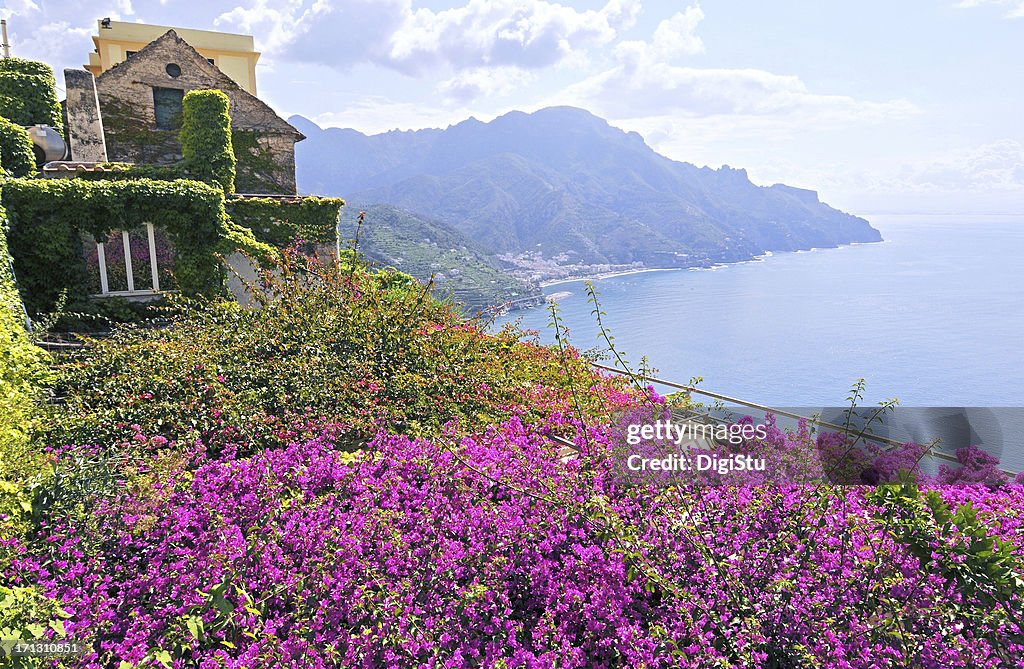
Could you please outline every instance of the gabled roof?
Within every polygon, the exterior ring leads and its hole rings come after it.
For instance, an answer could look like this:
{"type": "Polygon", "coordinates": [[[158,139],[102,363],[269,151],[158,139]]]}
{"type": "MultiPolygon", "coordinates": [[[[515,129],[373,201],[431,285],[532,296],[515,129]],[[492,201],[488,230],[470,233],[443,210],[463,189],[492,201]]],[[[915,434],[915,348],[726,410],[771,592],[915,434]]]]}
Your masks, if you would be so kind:
{"type": "Polygon", "coordinates": [[[176,64],[202,76],[184,77],[174,82],[186,90],[213,88],[222,90],[231,100],[233,128],[259,130],[293,135],[298,141],[306,137],[279,116],[266,103],[246,91],[198,52],[172,29],[130,56],[125,61],[102,73],[96,79],[97,89],[111,85],[122,79],[133,81],[144,72],[144,63],[150,58],[165,60],[172,55],[176,64]]]}

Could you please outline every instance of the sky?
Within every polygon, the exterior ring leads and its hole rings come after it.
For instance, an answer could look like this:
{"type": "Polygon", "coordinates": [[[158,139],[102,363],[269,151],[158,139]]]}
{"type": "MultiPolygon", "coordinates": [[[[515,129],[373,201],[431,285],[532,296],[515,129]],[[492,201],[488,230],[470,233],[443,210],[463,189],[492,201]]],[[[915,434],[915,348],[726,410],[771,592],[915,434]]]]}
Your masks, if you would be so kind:
{"type": "Polygon", "coordinates": [[[486,121],[513,109],[531,111],[556,104],[583,107],[621,128],[638,131],[652,148],[671,158],[701,165],[743,167],[757,184],[783,183],[818,190],[823,201],[852,213],[1024,214],[1024,0],[921,0],[838,2],[727,0],[684,1],[624,0],[213,0],[100,0],[82,1],[0,0],[0,16],[7,19],[12,55],[47,61],[58,71],[86,63],[99,18],[252,34],[262,54],[257,69],[258,93],[284,117],[299,113],[323,126],[351,127],[366,133],[448,126],[472,116],[486,121]]]}

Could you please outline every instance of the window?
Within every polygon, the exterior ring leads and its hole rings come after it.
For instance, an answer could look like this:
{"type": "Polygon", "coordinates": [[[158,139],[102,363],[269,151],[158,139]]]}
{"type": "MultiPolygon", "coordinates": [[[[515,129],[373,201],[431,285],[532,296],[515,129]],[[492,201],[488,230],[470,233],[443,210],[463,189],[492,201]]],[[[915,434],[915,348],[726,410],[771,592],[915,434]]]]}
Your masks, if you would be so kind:
{"type": "Polygon", "coordinates": [[[169,130],[177,130],[180,126],[184,91],[180,89],[164,88],[153,88],[156,129],[169,130]]]}
{"type": "Polygon", "coordinates": [[[168,75],[173,78],[178,78],[181,74],[181,69],[179,65],[175,63],[170,63],[166,65],[165,70],[168,75]]]}
{"type": "Polygon", "coordinates": [[[83,235],[83,246],[89,283],[89,293],[94,296],[114,296],[151,295],[172,285],[169,271],[174,262],[174,253],[164,232],[147,223],[144,227],[128,231],[114,231],[101,242],[88,235],[83,235]]]}
{"type": "Polygon", "coordinates": [[[137,53],[136,51],[125,50],[125,59],[129,58],[137,53]]]}

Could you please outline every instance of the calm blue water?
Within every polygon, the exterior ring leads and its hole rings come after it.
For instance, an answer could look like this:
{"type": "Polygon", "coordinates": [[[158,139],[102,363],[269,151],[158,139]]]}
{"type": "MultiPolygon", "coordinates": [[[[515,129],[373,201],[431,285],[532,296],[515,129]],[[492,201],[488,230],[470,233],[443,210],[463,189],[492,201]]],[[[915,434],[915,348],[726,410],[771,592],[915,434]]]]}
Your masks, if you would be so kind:
{"type": "MultiPolygon", "coordinates": [[[[771,256],[762,261],[725,266],[713,270],[653,272],[596,280],[608,326],[633,365],[645,354],[662,377],[685,382],[692,376],[704,376],[703,388],[765,404],[790,407],[842,405],[852,383],[861,376],[868,380],[866,403],[897,396],[903,406],[1023,406],[1024,399],[1024,217],[869,216],[886,242],[771,256]]],[[[570,293],[557,299],[574,345],[584,349],[599,346],[596,325],[581,281],[548,286],[546,294],[570,293]]],[[[551,342],[546,309],[510,313],[504,320],[519,320],[524,328],[540,330],[542,341],[551,342]]]]}

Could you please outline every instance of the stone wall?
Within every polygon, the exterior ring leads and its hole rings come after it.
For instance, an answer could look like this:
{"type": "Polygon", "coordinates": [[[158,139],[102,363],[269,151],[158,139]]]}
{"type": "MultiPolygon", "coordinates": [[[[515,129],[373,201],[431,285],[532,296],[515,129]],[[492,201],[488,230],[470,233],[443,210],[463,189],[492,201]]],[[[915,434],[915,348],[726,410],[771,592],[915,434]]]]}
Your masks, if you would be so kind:
{"type": "Polygon", "coordinates": [[[296,194],[294,141],[287,136],[243,130],[234,130],[232,134],[235,155],[237,160],[236,171],[236,192],[250,194],[263,193],[296,194]]]}
{"type": "Polygon", "coordinates": [[[64,73],[66,93],[66,101],[64,107],[67,136],[71,160],[82,162],[107,162],[107,154],[101,115],[94,78],[92,74],[85,70],[65,69],[64,73]]]}

